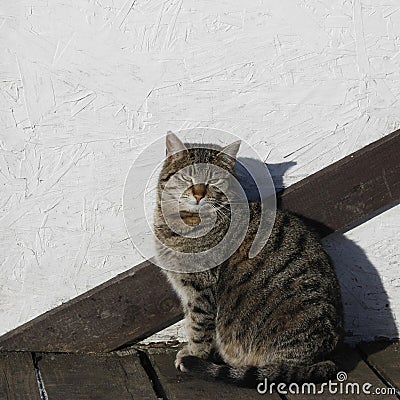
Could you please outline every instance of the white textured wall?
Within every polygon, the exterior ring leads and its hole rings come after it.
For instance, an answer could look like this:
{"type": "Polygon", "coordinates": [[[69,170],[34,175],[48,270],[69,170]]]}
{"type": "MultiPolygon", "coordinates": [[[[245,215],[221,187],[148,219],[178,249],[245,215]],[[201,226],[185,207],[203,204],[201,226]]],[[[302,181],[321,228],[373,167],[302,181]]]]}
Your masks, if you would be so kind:
{"type": "MultiPolygon", "coordinates": [[[[30,1],[19,0],[0,2],[0,224],[0,334],[5,332],[112,277],[140,261],[140,257],[131,247],[124,227],[121,202],[123,183],[131,162],[145,144],[169,130],[203,125],[225,129],[244,137],[271,163],[297,162],[289,170],[284,166],[272,168],[276,174],[285,172],[284,183],[293,183],[394,130],[399,125],[400,59],[400,8],[397,0],[303,0],[227,1],[183,0],[159,1],[130,0],[30,1]]],[[[387,293],[398,291],[398,252],[395,239],[400,218],[397,209],[389,218],[377,217],[374,222],[350,233],[384,279],[387,293]]],[[[394,311],[399,317],[400,307],[393,302],[394,311]]]]}

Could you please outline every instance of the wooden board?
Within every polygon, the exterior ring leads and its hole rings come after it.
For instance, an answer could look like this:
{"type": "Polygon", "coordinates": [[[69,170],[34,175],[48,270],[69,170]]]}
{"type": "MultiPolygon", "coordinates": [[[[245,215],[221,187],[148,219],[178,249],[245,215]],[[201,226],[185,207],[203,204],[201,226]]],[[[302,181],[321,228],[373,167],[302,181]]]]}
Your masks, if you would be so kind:
{"type": "Polygon", "coordinates": [[[400,199],[400,129],[325,168],[286,189],[280,197],[280,206],[309,219],[314,222],[314,226],[322,236],[344,228],[365,218],[372,213],[395,202],[400,199]]]}
{"type": "MultiPolygon", "coordinates": [[[[154,333],[179,320],[182,314],[178,299],[157,267],[149,262],[145,262],[74,299],[44,314],[0,337],[0,350],[12,350],[90,352],[108,351],[139,340],[154,333]]],[[[312,220],[312,224],[322,236],[336,230],[342,229],[366,217],[371,213],[391,205],[400,197],[400,131],[395,132],[339,161],[294,185],[280,195],[281,206],[312,220]]]]}
{"type": "MultiPolygon", "coordinates": [[[[191,377],[187,374],[181,373],[175,369],[174,362],[177,350],[169,349],[148,349],[148,355],[168,400],[181,400],[196,399],[219,400],[244,399],[249,400],[255,399],[259,400],[261,396],[257,391],[256,388],[252,389],[242,388],[227,384],[218,382],[208,382],[191,377]]],[[[271,395],[264,395],[263,398],[268,399],[281,399],[276,393],[271,395]]]]}
{"type": "Polygon", "coordinates": [[[363,343],[358,346],[360,350],[367,360],[378,372],[383,378],[398,390],[400,396],[400,343],[398,342],[390,344],[386,342],[372,342],[370,343],[363,343]]]}
{"type": "Polygon", "coordinates": [[[168,284],[159,268],[149,262],[145,262],[130,270],[70,301],[48,312],[10,332],[0,338],[0,350],[76,352],[90,352],[109,351],[117,348],[132,340],[151,335],[158,330],[177,322],[181,317],[181,307],[178,299],[168,284]]]}
{"type": "MultiPolygon", "coordinates": [[[[347,379],[343,380],[343,385],[341,389],[340,382],[336,379],[332,381],[338,383],[337,390],[339,391],[335,394],[329,392],[328,388],[323,388],[323,393],[314,395],[305,393],[301,394],[286,394],[287,399],[305,400],[310,398],[323,399],[334,399],[343,397],[347,399],[382,399],[383,395],[375,393],[377,388],[387,390],[388,388],[377,376],[362,359],[360,355],[353,349],[347,346],[343,346],[340,352],[335,356],[335,360],[341,370],[347,373],[347,379]],[[347,390],[346,388],[346,383],[358,384],[360,393],[358,395],[353,393],[353,389],[349,385],[347,390]],[[371,394],[363,393],[363,385],[367,383],[373,385],[370,387],[365,388],[370,391],[371,394]]],[[[388,394],[383,397],[389,400],[394,400],[398,398],[393,394],[388,394]]],[[[318,389],[321,389],[321,385],[317,385],[318,389]]]]}
{"type": "Polygon", "coordinates": [[[34,366],[31,354],[29,353],[0,353],[0,400],[40,400],[39,390],[35,374],[34,366]]]}
{"type": "Polygon", "coordinates": [[[72,354],[57,354],[47,353],[38,355],[38,363],[45,389],[50,400],[108,400],[112,399],[125,400],[155,400],[156,396],[146,373],[141,366],[138,356],[133,354],[128,356],[121,357],[115,354],[92,355],[72,354]]]}

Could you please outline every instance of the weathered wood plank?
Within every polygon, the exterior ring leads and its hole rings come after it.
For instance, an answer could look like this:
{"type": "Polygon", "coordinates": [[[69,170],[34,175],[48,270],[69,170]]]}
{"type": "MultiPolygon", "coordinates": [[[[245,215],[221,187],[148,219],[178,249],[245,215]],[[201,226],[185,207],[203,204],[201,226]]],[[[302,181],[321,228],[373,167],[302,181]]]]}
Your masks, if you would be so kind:
{"type": "Polygon", "coordinates": [[[122,357],[115,354],[92,355],[74,354],[58,354],[46,353],[38,355],[38,366],[40,370],[46,392],[50,400],[107,400],[111,399],[126,400],[155,400],[156,396],[146,373],[141,366],[138,355],[133,354],[122,357]]]}
{"type": "Polygon", "coordinates": [[[0,338],[0,349],[11,350],[72,352],[91,352],[108,351],[118,348],[131,340],[150,335],[157,330],[176,322],[181,318],[181,309],[179,301],[165,279],[159,268],[149,262],[145,262],[68,302],[44,314],[0,338]]]}
{"type": "MultiPolygon", "coordinates": [[[[178,299],[157,267],[149,262],[145,262],[74,299],[44,314],[0,337],[0,350],[14,350],[88,352],[108,351],[148,336],[179,320],[182,314],[178,299]]],[[[339,230],[367,217],[370,213],[392,204],[400,197],[400,131],[399,130],[337,162],[285,190],[279,197],[281,206],[312,220],[312,224],[323,236],[335,230],[339,230]]]]}
{"type": "Polygon", "coordinates": [[[0,400],[40,400],[39,390],[35,374],[33,361],[30,353],[0,353],[0,400]]]}
{"type": "Polygon", "coordinates": [[[392,385],[400,392],[400,342],[391,343],[385,342],[371,342],[369,343],[361,343],[358,347],[365,357],[366,357],[368,362],[379,372],[384,379],[392,385]]]}
{"type": "MultiPolygon", "coordinates": [[[[383,395],[376,392],[382,388],[386,391],[388,388],[377,376],[361,358],[359,354],[353,349],[344,345],[334,358],[338,365],[341,372],[344,371],[347,375],[347,379],[342,380],[342,387],[337,379],[332,381],[338,385],[336,387],[337,393],[329,392],[328,386],[321,389],[321,385],[317,385],[318,390],[324,390],[320,393],[314,394],[308,394],[307,387],[305,392],[297,394],[292,394],[289,392],[285,395],[288,399],[305,400],[310,398],[327,399],[335,399],[342,396],[347,399],[382,399],[383,395]],[[364,387],[369,393],[363,392],[363,386],[369,383],[371,386],[364,387]],[[350,383],[358,384],[358,386],[346,386],[350,383]]],[[[390,400],[398,398],[393,394],[386,394],[384,397],[390,400]]]]}
{"type": "Polygon", "coordinates": [[[314,226],[323,236],[351,225],[383,207],[390,205],[400,199],[400,129],[346,157],[286,189],[280,197],[280,206],[309,219],[315,221],[314,226]]]}
{"type": "MultiPolygon", "coordinates": [[[[255,388],[253,389],[241,388],[231,385],[219,382],[207,382],[192,377],[187,374],[178,372],[174,366],[174,362],[177,350],[168,349],[149,349],[147,352],[150,359],[168,399],[169,400],[204,399],[211,400],[221,400],[244,399],[249,400],[256,399],[260,399],[260,395],[255,388]]],[[[275,392],[274,394],[262,396],[267,399],[281,399],[275,392]]]]}

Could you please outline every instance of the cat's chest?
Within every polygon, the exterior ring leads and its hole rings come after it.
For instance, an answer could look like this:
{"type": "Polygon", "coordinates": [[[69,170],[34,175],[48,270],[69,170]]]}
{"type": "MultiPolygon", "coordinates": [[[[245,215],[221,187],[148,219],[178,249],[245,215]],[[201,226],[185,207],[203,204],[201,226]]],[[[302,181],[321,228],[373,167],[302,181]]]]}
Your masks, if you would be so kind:
{"type": "Polygon", "coordinates": [[[206,294],[213,299],[216,299],[216,295],[218,286],[218,271],[215,270],[205,271],[197,273],[177,273],[166,271],[165,272],[170,282],[177,293],[185,305],[190,300],[203,295],[206,294]]]}

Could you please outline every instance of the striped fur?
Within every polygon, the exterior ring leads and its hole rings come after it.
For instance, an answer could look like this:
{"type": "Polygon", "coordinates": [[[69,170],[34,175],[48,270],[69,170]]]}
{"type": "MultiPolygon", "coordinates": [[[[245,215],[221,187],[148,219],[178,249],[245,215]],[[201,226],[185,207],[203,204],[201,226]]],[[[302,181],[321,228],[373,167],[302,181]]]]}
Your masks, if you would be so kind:
{"type": "MultiPolygon", "coordinates": [[[[189,274],[165,271],[170,282],[181,299],[185,314],[188,343],[177,355],[176,367],[182,371],[189,371],[207,379],[221,379],[243,385],[252,385],[265,378],[272,382],[319,382],[330,379],[337,369],[329,357],[341,339],[343,322],[341,297],[334,267],[315,235],[309,231],[299,218],[285,211],[277,211],[273,228],[267,243],[256,257],[249,259],[248,252],[257,232],[261,211],[260,203],[249,202],[250,222],[245,239],[239,248],[225,263],[210,270],[189,274]],[[213,352],[219,354],[225,365],[220,365],[207,361],[213,352]]],[[[223,194],[211,191],[204,194],[225,206],[226,213],[209,233],[200,240],[172,234],[162,215],[160,203],[160,194],[171,176],[185,166],[200,162],[214,163],[234,175],[233,164],[226,156],[221,157],[219,147],[204,149],[198,144],[187,145],[179,155],[167,157],[160,176],[158,190],[158,204],[155,214],[155,231],[158,238],[175,250],[182,252],[197,252],[215,246],[226,233],[230,222],[229,205],[223,194]]],[[[164,263],[173,265],[180,261],[166,251],[159,251],[157,257],[164,263]]]]}
{"type": "Polygon", "coordinates": [[[331,360],[324,361],[311,365],[306,365],[291,361],[286,360],[279,362],[269,364],[262,367],[247,366],[239,367],[235,367],[225,364],[218,364],[193,356],[186,356],[182,358],[182,364],[184,369],[201,378],[208,381],[220,380],[240,386],[249,387],[255,387],[267,377],[269,383],[290,383],[294,382],[301,383],[307,382],[320,383],[335,377],[338,370],[335,364],[331,360]]]}

